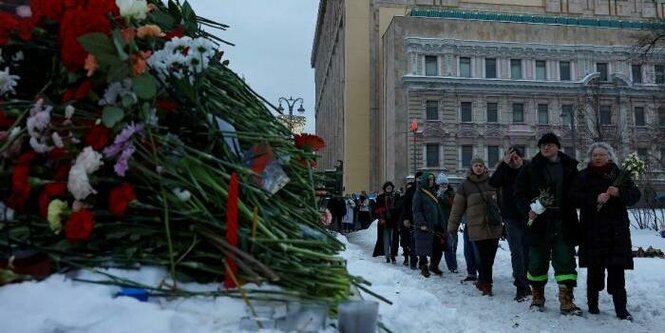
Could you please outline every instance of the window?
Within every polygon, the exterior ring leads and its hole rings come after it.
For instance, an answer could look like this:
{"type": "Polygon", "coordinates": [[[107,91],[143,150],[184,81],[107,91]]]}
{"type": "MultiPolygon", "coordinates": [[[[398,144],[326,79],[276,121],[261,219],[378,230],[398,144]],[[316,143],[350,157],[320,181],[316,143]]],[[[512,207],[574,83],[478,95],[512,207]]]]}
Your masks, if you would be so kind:
{"type": "Polygon", "coordinates": [[[608,81],[608,64],[606,63],[596,63],[596,71],[600,73],[600,78],[599,76],[600,81],[608,81]]]}
{"type": "Polygon", "coordinates": [[[600,124],[603,125],[611,125],[611,106],[605,105],[604,106],[600,106],[600,124]]]}
{"type": "Polygon", "coordinates": [[[425,75],[428,76],[437,76],[438,74],[438,60],[436,56],[425,56],[425,75]]]}
{"type": "Polygon", "coordinates": [[[570,81],[571,79],[571,65],[569,61],[560,61],[559,64],[560,76],[560,80],[563,81],[570,81]]]}
{"type": "Polygon", "coordinates": [[[655,65],[655,83],[658,84],[665,84],[665,65],[655,65]]]}
{"type": "Polygon", "coordinates": [[[485,77],[488,78],[496,78],[497,76],[496,59],[494,58],[486,58],[485,61],[485,77]]]}
{"type": "Polygon", "coordinates": [[[437,144],[426,144],[426,166],[429,167],[438,167],[439,165],[439,145],[437,144]]]}
{"type": "Polygon", "coordinates": [[[524,105],[521,103],[514,103],[513,106],[513,123],[524,123],[524,105]]]}
{"type": "Polygon", "coordinates": [[[461,157],[462,167],[468,167],[470,166],[470,162],[472,158],[473,152],[473,146],[469,145],[463,145],[461,148],[461,157]]]}
{"type": "Polygon", "coordinates": [[[665,107],[662,107],[658,108],[658,125],[661,127],[665,127],[665,107]]]}
{"type": "Polygon", "coordinates": [[[573,112],[573,105],[562,105],[562,114],[561,112],[562,120],[562,125],[567,127],[571,127],[572,116],[573,112]]]}
{"type": "Polygon", "coordinates": [[[511,79],[522,79],[522,60],[520,59],[512,59],[510,60],[511,70],[511,79]]]}
{"type": "Polygon", "coordinates": [[[546,104],[538,104],[537,108],[538,116],[538,124],[541,125],[547,125],[549,124],[549,120],[548,105],[546,104]]]}
{"type": "Polygon", "coordinates": [[[471,122],[472,120],[472,103],[470,102],[462,102],[461,105],[461,122],[471,122]]]}
{"type": "Polygon", "coordinates": [[[426,101],[426,120],[438,120],[438,101],[433,100],[430,100],[426,101]]]}
{"type": "Polygon", "coordinates": [[[459,59],[460,77],[465,77],[470,78],[471,76],[471,59],[467,57],[460,57],[459,59]]]}
{"type": "Polygon", "coordinates": [[[536,80],[547,80],[546,61],[540,60],[536,60],[536,80]]]}
{"type": "Polygon", "coordinates": [[[497,164],[499,160],[499,146],[487,146],[487,159],[488,163],[487,166],[491,168],[495,167],[497,164]]]}
{"type": "Polygon", "coordinates": [[[635,107],[634,110],[634,114],[635,126],[645,126],[645,120],[644,107],[635,107]]]}
{"type": "Polygon", "coordinates": [[[487,103],[487,122],[490,123],[497,123],[498,121],[498,104],[496,103],[487,103]]]}
{"type": "Polygon", "coordinates": [[[642,83],[642,66],[639,64],[633,64],[631,67],[633,84],[634,83],[642,83]]]}

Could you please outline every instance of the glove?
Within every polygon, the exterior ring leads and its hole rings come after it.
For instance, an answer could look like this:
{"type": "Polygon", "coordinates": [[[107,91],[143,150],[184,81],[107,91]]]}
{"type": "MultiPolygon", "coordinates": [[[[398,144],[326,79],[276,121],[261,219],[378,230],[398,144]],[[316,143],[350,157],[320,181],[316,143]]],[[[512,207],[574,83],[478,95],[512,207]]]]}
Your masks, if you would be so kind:
{"type": "Polygon", "coordinates": [[[420,228],[421,231],[428,231],[428,227],[424,225],[423,224],[420,228]]]}
{"type": "Polygon", "coordinates": [[[405,220],[404,219],[403,224],[406,228],[410,228],[411,226],[411,224],[409,220],[405,220]]]}

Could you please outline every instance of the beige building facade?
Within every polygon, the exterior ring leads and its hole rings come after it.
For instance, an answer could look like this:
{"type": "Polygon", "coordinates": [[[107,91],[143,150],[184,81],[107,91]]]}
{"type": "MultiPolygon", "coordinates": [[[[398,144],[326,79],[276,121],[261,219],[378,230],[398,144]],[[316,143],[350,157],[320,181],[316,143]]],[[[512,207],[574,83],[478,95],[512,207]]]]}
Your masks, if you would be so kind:
{"type": "Polygon", "coordinates": [[[536,1],[356,0],[322,0],[312,56],[317,88],[317,132],[330,144],[323,153],[323,167],[331,167],[338,159],[344,162],[346,192],[377,189],[384,180],[392,180],[399,184],[416,170],[445,171],[455,178],[463,177],[470,156],[482,156],[492,164],[500,159],[504,149],[510,145],[521,146],[529,156],[537,152],[535,144],[542,133],[552,131],[560,135],[565,151],[582,159],[587,143],[600,139],[612,142],[623,153],[634,151],[656,158],[665,157],[665,152],[652,143],[662,141],[665,118],[661,80],[665,80],[663,58],[638,59],[634,54],[635,36],[653,19],[663,17],[664,9],[662,1],[536,1]],[[413,120],[419,125],[415,133],[408,127],[413,120]]]}

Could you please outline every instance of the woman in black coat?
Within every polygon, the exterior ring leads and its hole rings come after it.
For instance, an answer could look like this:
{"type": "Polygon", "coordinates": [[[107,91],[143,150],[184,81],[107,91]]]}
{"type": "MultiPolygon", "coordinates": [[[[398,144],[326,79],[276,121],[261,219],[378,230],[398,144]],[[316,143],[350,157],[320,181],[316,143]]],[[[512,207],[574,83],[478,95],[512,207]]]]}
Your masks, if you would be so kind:
{"type": "Polygon", "coordinates": [[[619,167],[614,163],[617,159],[611,146],[601,141],[590,145],[588,154],[589,164],[586,169],[582,170],[573,185],[570,194],[576,206],[580,208],[580,215],[583,233],[579,251],[579,267],[587,267],[587,300],[590,314],[598,314],[598,292],[604,289],[605,271],[607,271],[607,291],[612,295],[616,314],[620,319],[633,320],[626,308],[627,300],[624,269],[633,269],[633,262],[630,229],[627,207],[633,205],[639,201],[641,194],[639,190],[631,179],[622,184],[614,184],[620,173],[619,167]]]}

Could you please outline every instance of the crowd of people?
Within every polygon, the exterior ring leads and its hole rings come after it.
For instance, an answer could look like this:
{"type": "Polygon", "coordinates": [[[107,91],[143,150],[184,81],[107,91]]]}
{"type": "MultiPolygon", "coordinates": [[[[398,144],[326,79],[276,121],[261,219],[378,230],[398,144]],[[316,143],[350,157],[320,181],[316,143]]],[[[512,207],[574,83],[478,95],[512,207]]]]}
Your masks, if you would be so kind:
{"type": "Polygon", "coordinates": [[[554,278],[559,288],[558,296],[560,312],[565,315],[581,315],[582,311],[574,302],[574,290],[577,285],[577,255],[580,268],[587,268],[587,302],[589,314],[599,314],[598,295],[605,287],[605,274],[607,274],[607,292],[612,295],[617,317],[624,320],[633,320],[628,310],[624,270],[634,268],[627,208],[640,200],[640,191],[629,177],[620,177],[629,181],[618,182],[621,172],[613,147],[603,142],[592,143],[587,154],[588,164],[579,172],[577,160],[561,151],[558,136],[549,132],[538,140],[539,152],[529,161],[519,149],[512,147],[506,150],[504,157],[491,175],[482,158],[474,157],[464,180],[454,190],[444,173],[418,172],[402,194],[396,194],[394,183],[386,182],[376,200],[370,200],[364,192],[357,200],[344,199],[347,215],[356,209],[364,213],[360,226],[367,228],[370,218],[377,220],[377,239],[373,256],[385,257],[386,263],[397,264],[399,246],[404,256],[403,265],[419,271],[425,277],[444,274],[439,265],[444,257],[448,271],[458,272],[457,253],[458,234],[462,232],[467,273],[462,282],[473,282],[483,296],[492,296],[494,262],[500,238],[505,238],[509,244],[515,291],[514,301],[521,302],[531,299],[530,309],[542,311],[546,303],[545,290],[550,264],[554,270],[554,278]],[[532,208],[536,200],[545,203],[544,210],[532,208]]]}

